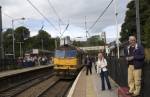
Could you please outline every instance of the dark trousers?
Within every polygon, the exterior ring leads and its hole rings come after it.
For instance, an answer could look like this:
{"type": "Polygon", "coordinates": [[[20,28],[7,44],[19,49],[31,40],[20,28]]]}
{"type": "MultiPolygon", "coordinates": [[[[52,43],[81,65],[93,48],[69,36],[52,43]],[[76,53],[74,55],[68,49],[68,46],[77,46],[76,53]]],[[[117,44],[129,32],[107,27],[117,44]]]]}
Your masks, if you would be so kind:
{"type": "Polygon", "coordinates": [[[92,66],[86,66],[87,70],[86,68],[86,75],[88,75],[89,70],[91,75],[92,73],[92,66]]]}
{"type": "Polygon", "coordinates": [[[103,90],[105,90],[105,79],[108,87],[108,89],[112,89],[111,88],[110,82],[108,76],[108,71],[101,71],[100,75],[101,77],[102,89],[103,90]]]}

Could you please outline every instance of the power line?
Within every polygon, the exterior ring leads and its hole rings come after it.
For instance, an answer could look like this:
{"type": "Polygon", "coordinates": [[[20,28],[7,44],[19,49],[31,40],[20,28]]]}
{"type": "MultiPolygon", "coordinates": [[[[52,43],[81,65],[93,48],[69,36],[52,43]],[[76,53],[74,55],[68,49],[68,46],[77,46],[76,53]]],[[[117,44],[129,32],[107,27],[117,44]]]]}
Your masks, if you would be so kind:
{"type": "Polygon", "coordinates": [[[60,38],[63,36],[64,32],[68,29],[69,25],[69,22],[64,30],[61,34],[60,38]]]}
{"type": "Polygon", "coordinates": [[[48,2],[53,11],[56,15],[57,16],[59,21],[57,22],[59,22],[60,34],[61,34],[60,37],[62,37],[65,32],[68,28],[69,26],[69,21],[68,24],[65,24],[61,18],[53,5],[50,0],[48,0],[48,2]],[[66,25],[66,27],[62,33],[61,30],[60,21],[61,23],[66,25]]]}
{"type": "Polygon", "coordinates": [[[96,25],[99,20],[105,13],[108,9],[114,0],[111,0],[107,7],[106,7],[96,20],[89,28],[90,31],[95,25],[96,25]]]}
{"type": "Polygon", "coordinates": [[[4,15],[12,19],[13,19],[15,18],[3,12],[3,16],[4,15]]]}
{"type": "MultiPolygon", "coordinates": [[[[3,12],[2,14],[5,16],[6,16],[12,20],[15,19],[15,18],[3,12]]],[[[24,24],[19,21],[17,22],[21,25],[22,25],[24,24]]]]}
{"type": "Polygon", "coordinates": [[[39,9],[29,0],[27,0],[28,3],[41,15],[53,28],[57,31],[59,30],[51,23],[51,22],[39,9]]]}
{"type": "Polygon", "coordinates": [[[48,4],[49,4],[53,11],[61,22],[64,24],[58,13],[55,8],[52,4],[50,0],[48,0],[48,4]]]}

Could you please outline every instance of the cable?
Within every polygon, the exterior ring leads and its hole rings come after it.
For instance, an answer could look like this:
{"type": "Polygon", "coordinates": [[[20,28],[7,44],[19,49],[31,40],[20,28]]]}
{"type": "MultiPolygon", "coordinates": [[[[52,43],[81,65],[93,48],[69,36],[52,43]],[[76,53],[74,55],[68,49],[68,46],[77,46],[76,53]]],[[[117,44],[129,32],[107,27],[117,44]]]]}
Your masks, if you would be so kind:
{"type": "Polygon", "coordinates": [[[3,16],[4,15],[12,19],[15,19],[13,17],[3,12],[3,16]]]}
{"type": "Polygon", "coordinates": [[[64,32],[68,29],[69,25],[69,22],[64,30],[61,34],[60,38],[63,36],[64,32]]]}
{"type": "Polygon", "coordinates": [[[50,20],[45,16],[44,15],[33,3],[29,0],[26,1],[41,15],[53,28],[57,31],[60,31],[50,22],[52,21],[48,21],[50,20]]]}
{"type": "MultiPolygon", "coordinates": [[[[15,19],[15,18],[3,12],[2,14],[5,16],[6,16],[12,20],[15,19]]],[[[22,25],[24,24],[19,21],[17,22],[21,25],[22,25]]]]}
{"type": "Polygon", "coordinates": [[[48,0],[48,4],[49,4],[53,11],[61,22],[64,24],[62,20],[56,10],[52,4],[50,0],[48,0]]]}
{"type": "Polygon", "coordinates": [[[99,20],[105,13],[108,9],[114,0],[111,0],[109,4],[108,5],[104,10],[99,16],[96,20],[89,28],[90,31],[95,25],[96,25],[99,20]]]}

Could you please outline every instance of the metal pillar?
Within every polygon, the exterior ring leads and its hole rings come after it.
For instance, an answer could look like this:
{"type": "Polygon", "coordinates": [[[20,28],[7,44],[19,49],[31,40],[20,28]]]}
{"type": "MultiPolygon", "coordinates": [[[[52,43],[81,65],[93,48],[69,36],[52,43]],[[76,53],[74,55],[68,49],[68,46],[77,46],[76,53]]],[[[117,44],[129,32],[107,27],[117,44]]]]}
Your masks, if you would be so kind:
{"type": "Polygon", "coordinates": [[[136,10],[136,24],[137,36],[137,40],[138,44],[141,44],[141,39],[140,26],[140,19],[139,6],[139,0],[135,0],[136,10]]]}
{"type": "Polygon", "coordinates": [[[12,20],[12,36],[13,40],[12,38],[13,42],[13,50],[12,48],[13,52],[13,57],[15,60],[15,38],[14,33],[15,35],[14,28],[14,20],[12,20]]]}
{"type": "Polygon", "coordinates": [[[2,58],[4,58],[4,54],[3,43],[3,39],[2,26],[2,16],[1,5],[0,8],[0,54],[1,54],[0,58],[4,59],[2,58]]]}
{"type": "Polygon", "coordinates": [[[118,17],[117,6],[117,2],[116,1],[118,0],[115,0],[114,3],[115,12],[115,16],[116,28],[117,36],[116,40],[117,48],[117,54],[118,60],[120,58],[120,54],[119,41],[119,36],[118,23],[118,19],[117,21],[118,17]]]}

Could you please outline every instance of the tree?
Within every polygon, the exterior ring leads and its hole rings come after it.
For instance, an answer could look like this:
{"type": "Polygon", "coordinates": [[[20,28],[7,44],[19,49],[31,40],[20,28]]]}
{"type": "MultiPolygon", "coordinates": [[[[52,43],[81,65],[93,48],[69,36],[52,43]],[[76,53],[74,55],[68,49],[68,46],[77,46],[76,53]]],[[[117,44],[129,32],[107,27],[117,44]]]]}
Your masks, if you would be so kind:
{"type": "MultiPolygon", "coordinates": [[[[129,36],[131,35],[135,35],[136,37],[136,20],[135,5],[135,0],[132,0],[127,6],[128,9],[126,13],[125,21],[122,25],[121,31],[120,35],[121,35],[120,41],[122,42],[127,41],[129,36]]],[[[148,41],[147,40],[145,37],[146,31],[148,30],[146,30],[148,26],[145,25],[148,25],[147,22],[150,16],[150,6],[149,8],[150,1],[148,0],[140,0],[140,16],[141,30],[141,34],[142,44],[144,44],[148,41]]]]}
{"type": "Polygon", "coordinates": [[[144,27],[145,29],[144,28],[145,34],[145,38],[146,42],[145,40],[146,47],[150,48],[150,18],[149,18],[144,27]]]}
{"type": "Polygon", "coordinates": [[[29,38],[30,34],[30,32],[28,28],[21,26],[15,29],[15,40],[21,42],[22,42],[26,39],[29,38]]]}
{"type": "Polygon", "coordinates": [[[97,46],[104,45],[105,44],[103,40],[102,41],[99,35],[94,35],[96,36],[91,36],[91,37],[87,39],[87,44],[90,46],[97,46]]]}
{"type": "Polygon", "coordinates": [[[105,44],[103,40],[102,41],[99,35],[94,35],[96,36],[91,36],[91,37],[86,40],[88,41],[73,41],[73,45],[81,47],[92,46],[97,46],[104,45],[105,44]]]}
{"type": "Polygon", "coordinates": [[[55,39],[50,37],[52,36],[47,32],[43,30],[39,30],[38,35],[33,37],[28,40],[28,44],[29,42],[28,47],[33,49],[34,48],[42,49],[49,50],[54,50],[55,46],[55,39]]]}
{"type": "MultiPolygon", "coordinates": [[[[29,29],[23,26],[19,26],[21,27],[17,27],[14,31],[15,35],[15,53],[16,57],[19,57],[20,53],[20,44],[17,42],[22,42],[21,46],[21,50],[22,49],[25,49],[25,45],[24,44],[26,38],[27,40],[30,36],[30,32],[29,29]]],[[[23,50],[23,51],[24,51],[25,50],[23,50]]]]}
{"type": "Polygon", "coordinates": [[[3,35],[4,43],[4,52],[8,54],[9,53],[13,54],[11,53],[13,53],[12,49],[13,45],[11,44],[13,44],[13,40],[12,35],[13,29],[9,29],[11,28],[7,29],[8,30],[4,31],[3,35]]]}

